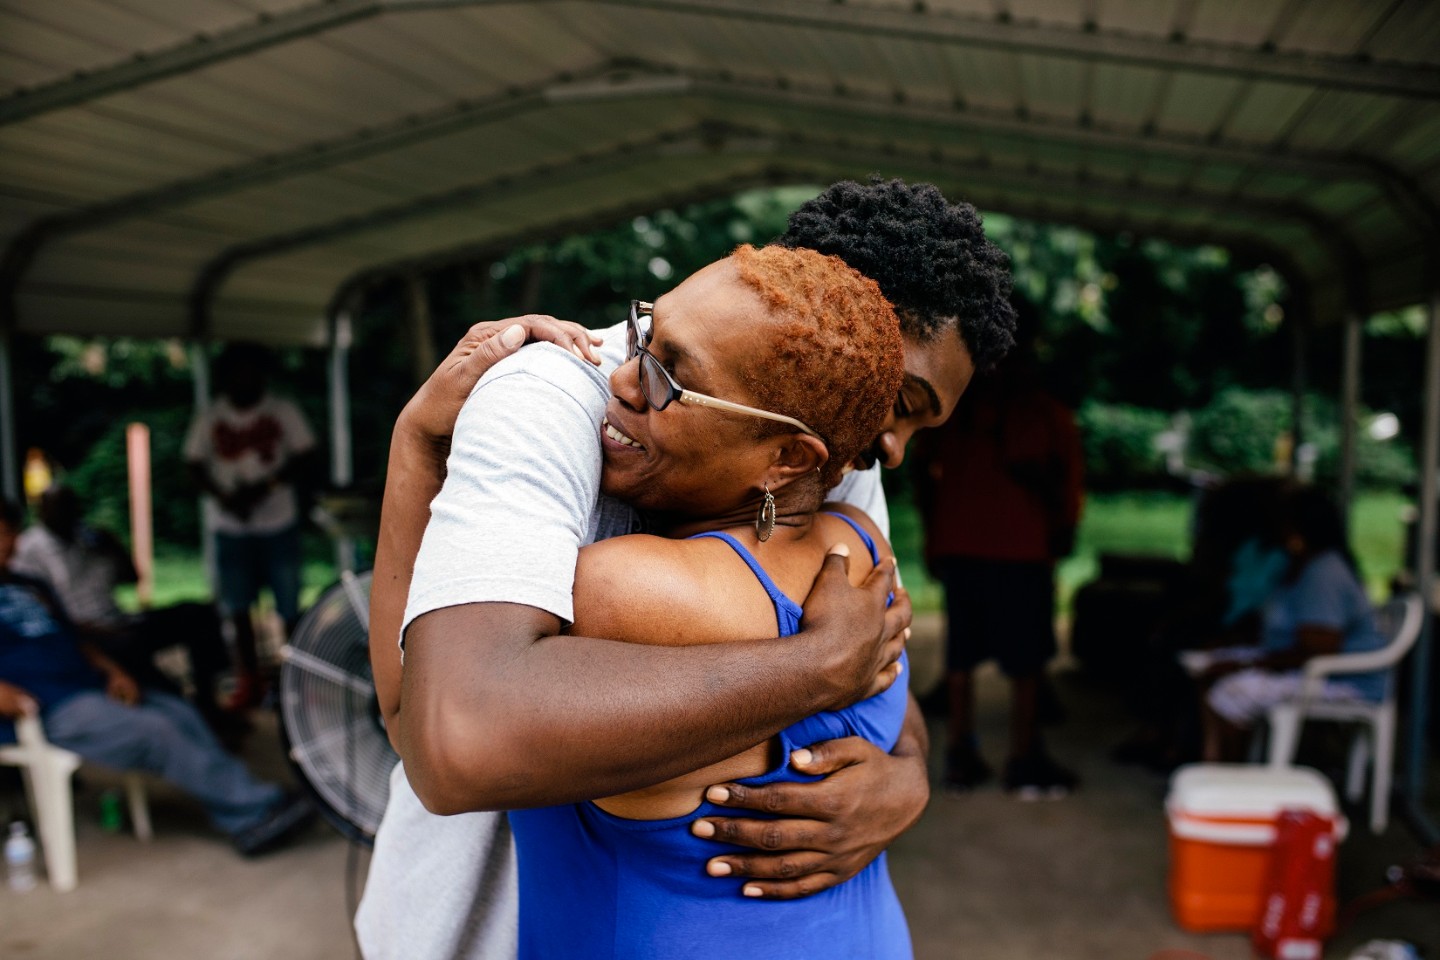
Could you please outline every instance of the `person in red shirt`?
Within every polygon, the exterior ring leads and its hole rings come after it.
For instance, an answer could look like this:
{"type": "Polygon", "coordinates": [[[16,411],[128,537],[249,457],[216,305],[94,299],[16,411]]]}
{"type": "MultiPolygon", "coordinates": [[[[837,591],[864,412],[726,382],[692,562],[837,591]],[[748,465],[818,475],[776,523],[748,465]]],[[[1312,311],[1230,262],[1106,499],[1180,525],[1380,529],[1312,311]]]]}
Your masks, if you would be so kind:
{"type": "Polygon", "coordinates": [[[1012,682],[1011,748],[1003,780],[1005,788],[1025,799],[1064,795],[1077,785],[1077,777],[1048,757],[1037,726],[1044,667],[1054,654],[1054,566],[1072,550],[1083,501],[1081,447],[1073,415],[1042,388],[1033,347],[1039,320],[1033,307],[1018,302],[1017,348],[997,370],[974,381],[947,425],[921,436],[917,453],[918,502],[925,522],[927,563],[945,588],[948,623],[947,673],[950,713],[945,783],[952,788],[971,789],[993,775],[980,753],[974,729],[973,670],[992,657],[1012,682]]]}

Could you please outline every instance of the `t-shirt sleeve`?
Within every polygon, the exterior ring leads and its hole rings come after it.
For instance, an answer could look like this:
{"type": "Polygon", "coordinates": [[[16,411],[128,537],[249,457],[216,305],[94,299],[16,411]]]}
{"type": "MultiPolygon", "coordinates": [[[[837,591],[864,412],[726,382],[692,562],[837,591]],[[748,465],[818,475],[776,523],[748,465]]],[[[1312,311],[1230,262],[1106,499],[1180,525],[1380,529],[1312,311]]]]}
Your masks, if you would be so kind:
{"type": "Polygon", "coordinates": [[[545,344],[528,347],[495,367],[483,378],[463,407],[455,428],[443,488],[431,505],[431,514],[417,558],[401,634],[417,616],[443,607],[480,602],[515,602],[545,610],[568,622],[573,619],[572,593],[578,549],[588,540],[599,490],[601,455],[598,427],[608,395],[603,377],[557,346],[545,344]]]}
{"type": "Polygon", "coordinates": [[[1296,629],[1308,626],[1329,628],[1344,631],[1349,619],[1348,601],[1352,600],[1353,575],[1341,557],[1334,553],[1325,553],[1312,560],[1301,575],[1295,586],[1291,601],[1292,621],[1296,629]]]}
{"type": "Polygon", "coordinates": [[[282,400],[276,405],[282,427],[286,449],[290,454],[304,454],[316,446],[316,439],[307,421],[296,404],[288,400],[282,400]]]}
{"type": "Polygon", "coordinates": [[[866,470],[852,471],[844,476],[839,484],[830,492],[828,499],[847,503],[865,512],[877,526],[886,540],[890,540],[890,522],[888,512],[888,505],[881,480],[881,466],[877,463],[866,470]]]}
{"type": "Polygon", "coordinates": [[[54,571],[42,543],[36,538],[22,533],[17,540],[15,553],[10,563],[10,569],[15,573],[37,580],[54,582],[54,571]]]}

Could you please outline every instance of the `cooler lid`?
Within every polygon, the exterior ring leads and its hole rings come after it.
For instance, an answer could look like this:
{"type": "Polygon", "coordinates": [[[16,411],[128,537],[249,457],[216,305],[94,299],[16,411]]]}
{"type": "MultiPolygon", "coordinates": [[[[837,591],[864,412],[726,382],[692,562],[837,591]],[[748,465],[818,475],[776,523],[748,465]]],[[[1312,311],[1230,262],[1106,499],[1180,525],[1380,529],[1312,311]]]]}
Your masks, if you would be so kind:
{"type": "Polygon", "coordinates": [[[1248,764],[1193,764],[1179,768],[1172,778],[1166,805],[1172,816],[1179,815],[1261,820],[1275,818],[1283,809],[1305,809],[1323,816],[1338,816],[1338,806],[1335,793],[1328,779],[1317,771],[1306,767],[1275,768],[1248,764]]]}

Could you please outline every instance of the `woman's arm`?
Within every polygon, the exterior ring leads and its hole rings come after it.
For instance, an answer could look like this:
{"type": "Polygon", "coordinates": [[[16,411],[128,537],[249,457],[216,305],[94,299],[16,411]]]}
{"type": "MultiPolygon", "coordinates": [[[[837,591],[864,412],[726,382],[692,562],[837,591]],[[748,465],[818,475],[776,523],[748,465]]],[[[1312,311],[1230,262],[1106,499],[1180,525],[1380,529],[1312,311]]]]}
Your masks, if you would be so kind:
{"type": "Polygon", "coordinates": [[[578,326],[533,314],[509,320],[476,324],[466,333],[401,412],[392,436],[372,580],[369,647],[377,694],[392,744],[398,744],[396,723],[400,700],[401,674],[400,631],[416,558],[429,516],[429,505],[442,488],[450,435],[461,407],[485,372],[534,336],[563,344],[593,360],[593,341],[578,326]]]}
{"type": "Polygon", "coordinates": [[[1271,671],[1286,671],[1299,669],[1309,660],[1315,657],[1338,653],[1341,648],[1343,636],[1341,631],[1333,627],[1303,623],[1295,631],[1296,642],[1290,649],[1269,653],[1259,660],[1256,665],[1271,671]]]}

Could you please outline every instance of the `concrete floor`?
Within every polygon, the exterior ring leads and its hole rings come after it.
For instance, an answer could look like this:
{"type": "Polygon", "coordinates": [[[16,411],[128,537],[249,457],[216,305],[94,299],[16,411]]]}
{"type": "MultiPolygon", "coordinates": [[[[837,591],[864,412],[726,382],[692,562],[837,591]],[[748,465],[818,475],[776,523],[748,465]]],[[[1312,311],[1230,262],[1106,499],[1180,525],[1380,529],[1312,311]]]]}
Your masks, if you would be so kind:
{"type": "MultiPolygon", "coordinates": [[[[1161,778],[1109,763],[1105,751],[1126,733],[1126,719],[1110,699],[1062,667],[1056,682],[1071,719],[1050,734],[1053,753],[1082,773],[1084,788],[1067,801],[1033,804],[1014,803],[993,787],[959,798],[937,793],[922,822],[891,850],[891,867],[921,960],[1035,960],[1241,960],[1250,956],[1246,938],[1237,935],[1191,936],[1178,932],[1170,920],[1165,894],[1166,847],[1161,778]]],[[[0,960],[153,960],[157,958],[348,960],[356,955],[348,932],[347,844],[322,824],[292,848],[253,862],[242,860],[210,832],[187,800],[158,786],[151,795],[157,835],[150,846],[98,829],[99,792],[111,779],[88,770],[76,799],[81,886],[63,896],[44,888],[19,896],[0,886],[0,960]]],[[[1431,959],[1440,958],[1440,906],[1402,902],[1373,911],[1334,943],[1325,956],[1344,959],[1354,945],[1375,937],[1397,937],[1428,945],[1431,959]]],[[[1395,825],[1380,839],[1358,827],[1342,849],[1340,884],[1342,900],[1380,885],[1385,867],[1414,855],[1414,843],[1402,827],[1395,825]]],[[[1003,760],[1008,690],[1002,677],[984,672],[979,713],[984,747],[993,763],[1003,760]]],[[[920,622],[912,643],[913,681],[928,685],[938,670],[937,620],[920,622]]],[[[250,744],[249,759],[258,771],[273,778],[289,777],[268,722],[250,744]]],[[[0,791],[0,808],[18,809],[19,796],[0,791]]],[[[942,731],[933,729],[937,755],[942,731]]],[[[354,864],[363,878],[365,856],[354,864]]]]}

